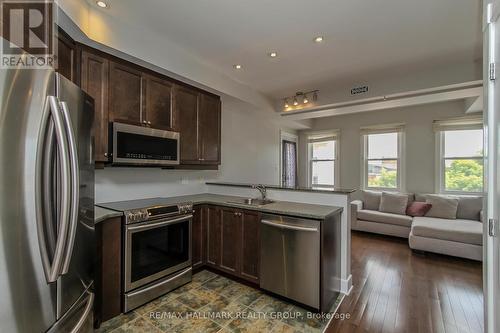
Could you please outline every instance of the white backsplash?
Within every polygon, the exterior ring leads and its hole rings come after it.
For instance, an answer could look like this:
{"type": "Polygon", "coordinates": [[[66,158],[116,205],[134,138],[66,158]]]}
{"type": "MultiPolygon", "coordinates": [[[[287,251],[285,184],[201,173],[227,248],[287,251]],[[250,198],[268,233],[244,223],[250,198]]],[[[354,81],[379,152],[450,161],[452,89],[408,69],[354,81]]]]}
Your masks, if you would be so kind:
{"type": "Polygon", "coordinates": [[[164,197],[195,194],[206,192],[206,187],[205,182],[218,179],[219,175],[219,171],[201,171],[179,170],[164,170],[156,168],[127,168],[113,167],[95,171],[95,199],[96,203],[157,197],[164,197]]]}

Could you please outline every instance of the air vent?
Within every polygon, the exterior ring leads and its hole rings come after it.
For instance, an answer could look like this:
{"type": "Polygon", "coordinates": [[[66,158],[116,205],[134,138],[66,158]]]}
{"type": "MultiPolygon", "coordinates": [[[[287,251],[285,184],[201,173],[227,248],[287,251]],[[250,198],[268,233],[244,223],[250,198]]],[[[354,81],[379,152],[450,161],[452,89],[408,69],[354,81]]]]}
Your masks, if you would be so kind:
{"type": "Polygon", "coordinates": [[[369,88],[368,86],[361,86],[359,87],[355,87],[351,89],[351,95],[355,95],[360,94],[367,93],[369,88]]]}

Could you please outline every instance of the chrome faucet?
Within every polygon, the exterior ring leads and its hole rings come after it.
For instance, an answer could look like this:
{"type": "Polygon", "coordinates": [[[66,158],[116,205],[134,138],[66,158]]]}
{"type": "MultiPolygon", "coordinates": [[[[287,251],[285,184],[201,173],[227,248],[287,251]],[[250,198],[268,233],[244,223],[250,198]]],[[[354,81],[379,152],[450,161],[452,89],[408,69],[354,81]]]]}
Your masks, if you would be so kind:
{"type": "Polygon", "coordinates": [[[253,185],[252,188],[259,190],[261,194],[262,200],[266,200],[267,198],[267,190],[265,186],[261,184],[257,185],[253,185]]]}

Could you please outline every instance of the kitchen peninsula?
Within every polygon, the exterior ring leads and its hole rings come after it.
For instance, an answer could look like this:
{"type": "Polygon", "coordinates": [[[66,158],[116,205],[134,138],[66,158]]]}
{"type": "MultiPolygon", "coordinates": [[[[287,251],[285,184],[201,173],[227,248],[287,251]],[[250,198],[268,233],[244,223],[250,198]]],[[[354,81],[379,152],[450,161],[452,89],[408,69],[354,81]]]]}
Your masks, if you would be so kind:
{"type": "MultiPolygon", "coordinates": [[[[317,309],[327,312],[340,293],[347,293],[346,286],[351,280],[343,277],[351,259],[345,256],[351,253],[345,248],[349,241],[343,234],[346,221],[345,206],[349,200],[350,190],[330,191],[316,191],[312,189],[294,189],[265,186],[266,202],[260,205],[258,199],[249,204],[248,198],[255,198],[258,193],[253,185],[247,184],[207,183],[207,193],[153,199],[137,200],[121,203],[103,203],[96,211],[96,223],[105,225],[110,221],[115,221],[115,229],[121,228],[121,223],[116,223],[117,211],[105,209],[100,207],[120,207],[143,201],[169,206],[178,205],[183,207],[187,204],[192,205],[191,262],[194,271],[207,267],[257,286],[291,298],[317,309]],[[286,229],[303,230],[317,230],[317,241],[312,233],[304,232],[304,242],[315,248],[313,244],[317,244],[317,261],[313,251],[304,251],[312,255],[303,263],[316,262],[321,266],[306,268],[309,272],[316,270],[316,291],[300,295],[271,286],[265,288],[265,277],[267,273],[279,278],[279,273],[267,271],[274,270],[276,266],[272,261],[267,264],[261,260],[268,257],[262,248],[262,244],[272,244],[286,236],[278,231],[286,229]]],[[[271,248],[265,251],[279,256],[279,249],[271,248]]],[[[302,244],[289,244],[293,249],[302,244]]],[[[111,315],[107,314],[103,319],[109,319],[111,315]]],[[[126,214],[121,220],[127,219],[126,214]]]]}

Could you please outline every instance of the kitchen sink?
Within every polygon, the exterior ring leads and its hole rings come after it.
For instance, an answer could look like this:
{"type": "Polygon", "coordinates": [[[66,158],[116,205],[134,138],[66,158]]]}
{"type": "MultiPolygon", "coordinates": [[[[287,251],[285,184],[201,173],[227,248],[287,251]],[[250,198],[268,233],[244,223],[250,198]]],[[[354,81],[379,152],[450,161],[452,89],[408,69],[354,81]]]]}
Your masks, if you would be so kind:
{"type": "Polygon", "coordinates": [[[244,199],[232,201],[227,201],[230,203],[234,203],[247,205],[256,206],[261,206],[269,204],[276,202],[275,201],[268,199],[262,199],[250,198],[246,198],[244,199]]]}

